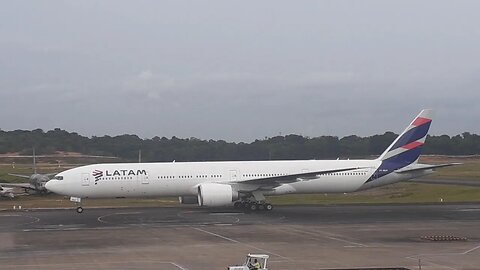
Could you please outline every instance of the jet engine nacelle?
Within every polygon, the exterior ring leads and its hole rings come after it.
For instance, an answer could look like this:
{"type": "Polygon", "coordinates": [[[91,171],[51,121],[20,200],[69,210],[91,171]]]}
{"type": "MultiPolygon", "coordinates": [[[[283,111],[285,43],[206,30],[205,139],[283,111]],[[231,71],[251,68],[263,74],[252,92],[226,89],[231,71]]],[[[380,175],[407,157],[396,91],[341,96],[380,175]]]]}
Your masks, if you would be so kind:
{"type": "Polygon", "coordinates": [[[198,204],[201,206],[209,206],[213,207],[218,206],[225,206],[230,205],[234,201],[238,200],[238,192],[234,191],[231,185],[226,184],[210,183],[205,183],[198,186],[198,204]]]}
{"type": "Polygon", "coordinates": [[[180,196],[179,198],[179,202],[182,204],[198,204],[198,196],[180,196]]]}

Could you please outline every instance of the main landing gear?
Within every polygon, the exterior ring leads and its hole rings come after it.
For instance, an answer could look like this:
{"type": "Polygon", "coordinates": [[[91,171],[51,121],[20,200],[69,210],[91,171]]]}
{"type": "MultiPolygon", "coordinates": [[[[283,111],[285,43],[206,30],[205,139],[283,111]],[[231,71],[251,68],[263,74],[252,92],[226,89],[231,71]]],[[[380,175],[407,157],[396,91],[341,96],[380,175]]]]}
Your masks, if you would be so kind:
{"type": "Polygon", "coordinates": [[[234,207],[237,209],[243,209],[249,211],[269,211],[273,210],[273,206],[269,203],[267,203],[262,191],[256,190],[247,195],[243,197],[238,201],[234,202],[234,207]]]}
{"type": "Polygon", "coordinates": [[[256,202],[244,201],[238,201],[234,203],[234,208],[238,209],[242,209],[250,211],[269,211],[273,210],[273,205],[269,203],[267,203],[263,201],[256,202]]]}

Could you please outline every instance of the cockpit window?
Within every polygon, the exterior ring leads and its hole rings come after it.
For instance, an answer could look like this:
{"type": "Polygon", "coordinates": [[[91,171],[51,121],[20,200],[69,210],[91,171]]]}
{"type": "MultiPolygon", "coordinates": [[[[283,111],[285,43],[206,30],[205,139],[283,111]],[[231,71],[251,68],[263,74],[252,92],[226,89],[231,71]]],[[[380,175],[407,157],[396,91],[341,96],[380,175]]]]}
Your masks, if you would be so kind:
{"type": "Polygon", "coordinates": [[[58,175],[56,176],[52,179],[59,180],[63,180],[63,176],[60,176],[58,175]]]}

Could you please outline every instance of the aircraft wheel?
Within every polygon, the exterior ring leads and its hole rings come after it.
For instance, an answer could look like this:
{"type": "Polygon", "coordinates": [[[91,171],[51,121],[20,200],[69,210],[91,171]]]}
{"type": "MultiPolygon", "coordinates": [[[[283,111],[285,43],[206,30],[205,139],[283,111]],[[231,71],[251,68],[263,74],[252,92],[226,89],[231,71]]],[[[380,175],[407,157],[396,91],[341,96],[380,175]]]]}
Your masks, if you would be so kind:
{"type": "Polygon", "coordinates": [[[265,205],[265,209],[266,211],[270,211],[273,210],[273,205],[268,203],[266,204],[265,205]]]}
{"type": "Polygon", "coordinates": [[[238,201],[237,201],[233,204],[234,208],[236,208],[237,209],[241,207],[242,206],[242,202],[238,201]]]}
{"type": "Polygon", "coordinates": [[[83,213],[83,208],[81,207],[77,207],[77,210],[76,208],[77,213],[83,213]]]}
{"type": "Polygon", "coordinates": [[[256,203],[252,203],[251,205],[250,203],[249,210],[254,211],[258,210],[258,205],[256,203]]]}

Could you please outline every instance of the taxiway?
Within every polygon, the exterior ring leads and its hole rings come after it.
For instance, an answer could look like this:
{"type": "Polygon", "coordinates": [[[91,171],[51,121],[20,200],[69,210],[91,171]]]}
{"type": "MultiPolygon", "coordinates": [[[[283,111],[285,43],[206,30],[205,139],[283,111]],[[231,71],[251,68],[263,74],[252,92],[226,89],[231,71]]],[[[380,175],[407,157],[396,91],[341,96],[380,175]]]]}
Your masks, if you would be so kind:
{"type": "Polygon", "coordinates": [[[135,208],[113,209],[88,209],[82,214],[77,214],[74,210],[0,211],[0,269],[167,269],[201,270],[212,269],[225,269],[230,265],[241,263],[246,253],[265,253],[271,256],[270,269],[322,269],[364,267],[405,267],[411,269],[418,269],[419,258],[424,270],[435,269],[480,269],[480,204],[453,204],[413,205],[356,205],[334,206],[277,206],[273,212],[246,213],[224,209],[205,209],[193,207],[135,208]],[[448,235],[466,237],[468,241],[438,242],[424,240],[420,238],[427,235],[448,235]]]}

